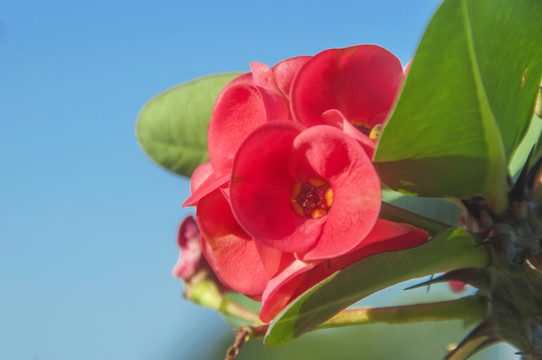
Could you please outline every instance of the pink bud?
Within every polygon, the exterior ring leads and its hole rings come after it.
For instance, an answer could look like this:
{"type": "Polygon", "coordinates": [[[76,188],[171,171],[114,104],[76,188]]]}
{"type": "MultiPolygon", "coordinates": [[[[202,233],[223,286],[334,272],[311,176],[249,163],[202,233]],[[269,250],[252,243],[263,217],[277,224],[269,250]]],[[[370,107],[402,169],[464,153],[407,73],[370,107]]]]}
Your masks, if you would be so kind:
{"type": "Polygon", "coordinates": [[[188,281],[201,269],[208,266],[204,257],[203,256],[200,243],[200,232],[194,219],[193,216],[189,215],[182,221],[179,227],[178,234],[177,243],[180,250],[177,262],[172,271],[173,276],[188,281]]]}

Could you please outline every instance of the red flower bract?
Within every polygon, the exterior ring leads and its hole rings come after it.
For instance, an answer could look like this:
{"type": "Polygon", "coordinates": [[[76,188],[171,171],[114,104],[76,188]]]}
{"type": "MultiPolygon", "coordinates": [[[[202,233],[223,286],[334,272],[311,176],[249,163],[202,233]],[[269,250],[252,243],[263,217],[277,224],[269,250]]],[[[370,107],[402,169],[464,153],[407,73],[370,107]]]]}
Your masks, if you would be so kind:
{"type": "Polygon", "coordinates": [[[360,45],[341,49],[330,49],[319,53],[311,58],[300,70],[292,85],[290,95],[294,119],[308,126],[327,123],[337,125],[345,118],[360,130],[368,135],[372,127],[385,121],[404,78],[403,69],[399,60],[392,53],[381,47],[374,45],[360,45]],[[328,119],[323,119],[324,113],[330,114],[329,110],[335,110],[328,119]]]}
{"type": "Polygon", "coordinates": [[[286,306],[294,299],[310,288],[334,273],[366,257],[382,252],[400,250],[419,245],[428,239],[428,233],[422,230],[406,224],[395,223],[379,219],[372,230],[354,250],[344,256],[315,263],[305,263],[299,260],[291,262],[289,266],[269,281],[262,298],[262,306],[260,317],[262,321],[269,322],[286,306]]]}
{"type": "Polygon", "coordinates": [[[219,95],[215,104],[209,126],[208,143],[208,150],[211,163],[218,176],[230,171],[233,158],[239,144],[247,134],[257,127],[268,121],[291,119],[290,106],[287,95],[290,90],[290,86],[299,69],[310,57],[304,56],[284,60],[271,68],[261,63],[251,63],[252,72],[240,76],[228,84],[219,95]]]}
{"type": "Polygon", "coordinates": [[[380,181],[370,160],[359,143],[338,129],[324,125],[307,128],[292,122],[275,121],[262,126],[251,133],[240,146],[235,157],[230,188],[230,200],[233,212],[242,227],[254,238],[265,245],[286,252],[294,252],[304,260],[331,258],[345,254],[357,246],[373,227],[379,214],[381,198],[380,191],[380,181]]]}
{"type": "Polygon", "coordinates": [[[228,203],[218,188],[202,199],[198,204],[196,218],[202,234],[202,248],[206,257],[220,280],[227,286],[237,291],[250,296],[260,296],[267,284],[268,278],[254,241],[236,222],[232,214],[228,203]]]}

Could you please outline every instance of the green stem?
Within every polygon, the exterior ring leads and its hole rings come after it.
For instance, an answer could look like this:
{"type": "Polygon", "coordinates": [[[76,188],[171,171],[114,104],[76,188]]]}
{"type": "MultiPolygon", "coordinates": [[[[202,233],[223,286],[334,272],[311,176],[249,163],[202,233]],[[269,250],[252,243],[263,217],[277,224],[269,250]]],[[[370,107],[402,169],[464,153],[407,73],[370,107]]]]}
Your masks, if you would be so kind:
{"type": "Polygon", "coordinates": [[[227,299],[223,299],[219,309],[220,312],[226,315],[230,315],[238,318],[248,322],[248,324],[252,325],[257,327],[263,325],[257,314],[247,309],[232,301],[227,299]]]}
{"type": "Polygon", "coordinates": [[[397,222],[406,223],[418,227],[427,231],[431,235],[435,235],[443,231],[452,227],[452,226],[427,217],[418,214],[393,205],[382,201],[382,205],[379,217],[386,220],[397,222]]]}
{"type": "Polygon", "coordinates": [[[332,328],[356,325],[379,323],[400,324],[425,321],[464,320],[481,320],[485,317],[487,310],[487,304],[483,297],[477,296],[470,296],[454,300],[431,303],[399,306],[376,308],[343,310],[332,318],[319,326],[318,329],[325,328],[332,328]]]}
{"type": "Polygon", "coordinates": [[[206,279],[196,282],[198,283],[185,283],[185,297],[189,300],[197,304],[220,312],[225,315],[230,315],[245,321],[250,325],[257,327],[263,325],[257,314],[224,297],[216,284],[213,280],[206,279]]]}
{"type": "MultiPolygon", "coordinates": [[[[480,321],[486,316],[487,310],[487,302],[483,296],[474,295],[458,299],[431,303],[397,306],[377,308],[352,309],[344,310],[339,313],[330,319],[312,330],[333,328],[380,323],[396,324],[400,324],[429,321],[465,320],[480,321]]],[[[244,326],[240,330],[246,331],[247,336],[246,340],[263,337],[267,331],[268,325],[264,325],[258,327],[244,326]]]]}

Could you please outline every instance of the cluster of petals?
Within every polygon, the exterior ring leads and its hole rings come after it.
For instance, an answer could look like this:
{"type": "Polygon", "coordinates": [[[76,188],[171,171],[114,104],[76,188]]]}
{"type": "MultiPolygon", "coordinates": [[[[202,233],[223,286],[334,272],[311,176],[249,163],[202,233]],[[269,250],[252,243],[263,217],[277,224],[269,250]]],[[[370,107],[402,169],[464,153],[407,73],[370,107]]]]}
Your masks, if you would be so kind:
{"type": "Polygon", "coordinates": [[[217,276],[227,287],[262,301],[261,320],[268,322],[296,297],[331,274],[365,257],[381,252],[402,249],[418,245],[428,238],[427,233],[409,225],[395,223],[379,219],[381,200],[380,180],[371,161],[376,143],[376,134],[390,112],[404,77],[403,69],[398,59],[385,49],[374,45],[360,45],[342,49],[330,49],[311,57],[305,56],[285,60],[272,67],[252,62],[250,72],[235,79],[226,86],[217,98],[209,126],[208,147],[210,161],[199,166],[191,178],[191,196],[185,201],[184,206],[196,206],[196,220],[201,233],[201,247],[204,255],[217,276]]]}

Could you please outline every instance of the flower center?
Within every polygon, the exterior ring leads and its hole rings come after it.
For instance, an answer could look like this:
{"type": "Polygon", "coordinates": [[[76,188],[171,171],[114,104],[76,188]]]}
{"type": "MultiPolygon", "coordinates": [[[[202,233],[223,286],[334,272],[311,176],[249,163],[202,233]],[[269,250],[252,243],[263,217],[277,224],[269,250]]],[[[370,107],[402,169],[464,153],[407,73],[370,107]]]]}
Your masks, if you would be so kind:
{"type": "Polygon", "coordinates": [[[370,136],[369,135],[371,131],[371,126],[368,124],[364,122],[360,121],[357,121],[353,123],[354,127],[356,127],[359,131],[368,136],[370,136]]]}
{"type": "Polygon", "coordinates": [[[369,137],[370,139],[377,140],[380,136],[382,129],[382,125],[378,124],[373,127],[366,123],[361,121],[358,121],[351,124],[355,127],[361,132],[369,137]]]}
{"type": "Polygon", "coordinates": [[[298,215],[315,219],[326,215],[333,202],[333,190],[329,184],[324,180],[316,178],[311,178],[304,182],[298,182],[293,186],[291,196],[293,209],[298,215]]]}

